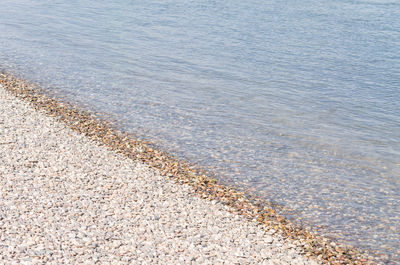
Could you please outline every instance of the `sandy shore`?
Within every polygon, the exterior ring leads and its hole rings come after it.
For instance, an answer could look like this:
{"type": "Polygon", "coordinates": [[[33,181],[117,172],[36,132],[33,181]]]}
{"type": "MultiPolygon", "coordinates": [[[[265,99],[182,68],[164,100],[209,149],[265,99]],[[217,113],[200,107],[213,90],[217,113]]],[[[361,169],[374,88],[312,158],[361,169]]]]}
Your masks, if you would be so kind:
{"type": "Polygon", "coordinates": [[[117,153],[84,136],[73,131],[64,124],[35,109],[26,102],[16,98],[0,87],[0,243],[1,263],[19,263],[34,264],[43,262],[56,264],[67,263],[95,263],[186,264],[223,264],[319,264],[315,259],[309,259],[302,254],[303,250],[278,234],[233,212],[231,208],[214,201],[205,200],[196,195],[192,187],[185,185],[178,185],[144,163],[117,153]]]}

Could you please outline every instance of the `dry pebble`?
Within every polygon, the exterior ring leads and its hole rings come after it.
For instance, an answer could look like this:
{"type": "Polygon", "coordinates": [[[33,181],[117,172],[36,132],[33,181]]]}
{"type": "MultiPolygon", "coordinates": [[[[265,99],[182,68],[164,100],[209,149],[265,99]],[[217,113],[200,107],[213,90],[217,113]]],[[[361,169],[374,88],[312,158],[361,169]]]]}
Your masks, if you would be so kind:
{"type": "Polygon", "coordinates": [[[71,263],[94,264],[125,264],[129,263],[148,264],[319,264],[317,257],[307,258],[302,249],[281,235],[269,233],[265,227],[234,212],[232,208],[219,202],[200,198],[192,187],[186,184],[178,185],[141,161],[132,159],[102,146],[97,142],[75,132],[62,123],[29,105],[0,88],[0,242],[1,264],[67,264],[71,263]]]}

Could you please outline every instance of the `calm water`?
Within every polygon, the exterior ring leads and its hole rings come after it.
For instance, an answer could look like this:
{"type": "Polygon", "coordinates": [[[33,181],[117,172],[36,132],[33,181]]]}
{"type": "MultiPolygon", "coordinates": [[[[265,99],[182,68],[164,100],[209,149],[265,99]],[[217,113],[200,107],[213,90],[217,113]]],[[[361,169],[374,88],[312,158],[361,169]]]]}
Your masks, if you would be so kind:
{"type": "Polygon", "coordinates": [[[0,6],[0,68],[17,73],[26,79],[55,87],[71,100],[93,109],[113,114],[123,128],[155,142],[160,147],[217,173],[223,182],[235,185],[283,206],[287,216],[346,243],[390,255],[390,259],[399,261],[400,219],[400,2],[381,0],[324,0],[258,1],[254,0],[206,1],[165,0],[161,1],[90,1],[2,0],[0,6]]]}

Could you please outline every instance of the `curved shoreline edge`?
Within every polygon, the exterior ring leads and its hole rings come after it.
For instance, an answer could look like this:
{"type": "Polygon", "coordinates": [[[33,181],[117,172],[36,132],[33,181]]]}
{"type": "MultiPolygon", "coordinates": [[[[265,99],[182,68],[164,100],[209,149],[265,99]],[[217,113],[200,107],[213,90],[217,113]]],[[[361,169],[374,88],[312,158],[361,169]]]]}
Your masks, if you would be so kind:
{"type": "Polygon", "coordinates": [[[132,135],[115,129],[111,122],[97,118],[92,114],[73,105],[58,100],[36,85],[23,80],[12,74],[0,70],[0,85],[15,96],[28,102],[37,109],[44,111],[47,115],[55,117],[73,130],[84,135],[110,149],[122,154],[130,159],[144,162],[152,168],[157,170],[164,176],[173,180],[177,183],[190,185],[202,199],[213,200],[230,207],[237,213],[257,222],[263,225],[266,230],[275,231],[285,238],[290,239],[296,246],[303,248],[305,256],[312,257],[327,264],[375,264],[381,261],[367,252],[339,244],[329,239],[310,232],[296,225],[279,214],[264,201],[253,198],[249,195],[218,183],[216,179],[212,178],[203,171],[196,169],[187,162],[179,160],[164,152],[153,148],[150,144],[138,140],[132,135]]]}

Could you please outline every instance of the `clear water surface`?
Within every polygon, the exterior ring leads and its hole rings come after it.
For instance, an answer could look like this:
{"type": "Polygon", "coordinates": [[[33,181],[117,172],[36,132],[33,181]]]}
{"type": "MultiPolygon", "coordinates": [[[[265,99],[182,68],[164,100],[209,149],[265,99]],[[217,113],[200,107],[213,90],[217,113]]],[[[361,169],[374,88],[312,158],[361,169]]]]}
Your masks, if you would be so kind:
{"type": "Polygon", "coordinates": [[[253,0],[211,1],[168,0],[130,1],[94,1],[2,0],[0,7],[0,68],[20,74],[26,79],[55,87],[71,100],[95,110],[111,113],[125,129],[154,142],[162,148],[211,170],[219,175],[222,182],[232,184],[286,207],[285,215],[346,243],[388,255],[393,260],[400,260],[400,2],[388,0],[321,0],[261,1],[253,0]]]}

